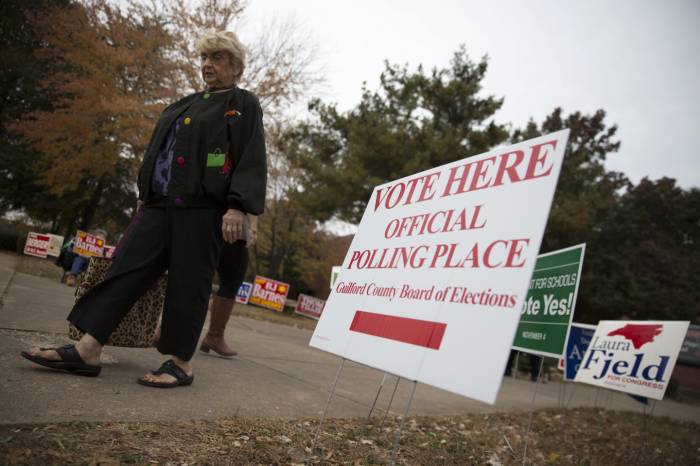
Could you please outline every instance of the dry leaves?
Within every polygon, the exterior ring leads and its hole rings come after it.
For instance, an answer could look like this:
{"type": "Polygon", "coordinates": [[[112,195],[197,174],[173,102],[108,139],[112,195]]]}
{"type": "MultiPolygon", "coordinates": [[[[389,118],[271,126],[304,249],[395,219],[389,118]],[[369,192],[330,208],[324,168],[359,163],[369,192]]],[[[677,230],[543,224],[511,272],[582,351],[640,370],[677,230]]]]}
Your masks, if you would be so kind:
{"type": "MultiPolygon", "coordinates": [[[[396,419],[367,424],[364,419],[327,419],[313,451],[311,447],[319,419],[254,419],[238,417],[213,421],[187,421],[172,423],[72,423],[47,425],[0,426],[0,464],[32,465],[37,464],[84,464],[108,466],[120,464],[208,464],[212,465],[237,464],[359,464],[391,464],[394,438],[400,422],[396,419]]],[[[528,443],[527,464],[600,464],[613,465],[700,464],[700,439],[697,434],[698,424],[659,418],[645,424],[643,415],[590,409],[544,410],[535,413],[528,443]]],[[[395,460],[397,464],[461,465],[465,464],[522,465],[528,412],[512,414],[412,418],[406,420],[395,460]]]]}

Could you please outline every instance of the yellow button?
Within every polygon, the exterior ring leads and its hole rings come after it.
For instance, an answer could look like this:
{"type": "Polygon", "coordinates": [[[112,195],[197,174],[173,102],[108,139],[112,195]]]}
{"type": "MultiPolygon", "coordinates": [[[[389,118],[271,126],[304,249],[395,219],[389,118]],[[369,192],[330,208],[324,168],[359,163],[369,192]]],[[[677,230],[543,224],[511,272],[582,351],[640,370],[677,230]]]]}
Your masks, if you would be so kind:
{"type": "Polygon", "coordinates": [[[191,122],[192,121],[190,117],[186,117],[184,120],[184,124],[187,125],[189,125],[191,122]]]}

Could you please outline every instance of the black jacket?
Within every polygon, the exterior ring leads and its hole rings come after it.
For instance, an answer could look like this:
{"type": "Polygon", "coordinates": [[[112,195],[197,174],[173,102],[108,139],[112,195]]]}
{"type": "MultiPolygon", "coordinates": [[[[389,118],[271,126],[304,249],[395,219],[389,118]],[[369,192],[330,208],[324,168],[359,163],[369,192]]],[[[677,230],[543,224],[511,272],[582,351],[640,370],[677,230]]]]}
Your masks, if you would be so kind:
{"type": "Polygon", "coordinates": [[[262,110],[256,96],[245,90],[236,88],[229,91],[215,93],[201,92],[190,95],[167,107],[162,113],[157,123],[147,149],[138,177],[139,199],[148,204],[157,201],[150,187],[156,157],[175,119],[182,118],[176,139],[166,202],[179,207],[205,207],[232,208],[256,215],[262,214],[264,207],[267,173],[265,140],[262,119],[262,110]]]}

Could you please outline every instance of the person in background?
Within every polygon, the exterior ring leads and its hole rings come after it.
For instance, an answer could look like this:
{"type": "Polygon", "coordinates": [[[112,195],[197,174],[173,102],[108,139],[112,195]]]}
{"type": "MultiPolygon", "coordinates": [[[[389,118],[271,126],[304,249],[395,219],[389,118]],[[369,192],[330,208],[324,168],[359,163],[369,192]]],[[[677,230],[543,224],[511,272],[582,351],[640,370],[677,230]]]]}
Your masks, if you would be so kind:
{"type": "MultiPolygon", "coordinates": [[[[504,374],[506,376],[512,376],[513,364],[517,353],[514,349],[510,351],[504,374]]],[[[517,374],[517,366],[515,370],[517,374]]]]}
{"type": "Polygon", "coordinates": [[[60,253],[55,262],[55,264],[63,269],[63,274],[61,279],[61,283],[65,283],[66,277],[72,266],[74,258],[77,256],[73,251],[74,242],[74,238],[72,238],[64,244],[61,249],[60,253]]]}
{"type": "Polygon", "coordinates": [[[540,364],[543,360],[544,357],[533,354],[529,354],[530,366],[530,375],[531,381],[536,382],[538,381],[538,377],[542,378],[542,381],[546,383],[546,379],[544,374],[546,370],[543,364],[542,369],[542,374],[539,373],[540,368],[540,364]]]}
{"type": "MultiPolygon", "coordinates": [[[[65,277],[65,282],[67,286],[76,286],[76,283],[80,274],[86,270],[89,264],[90,257],[77,254],[75,254],[70,268],[65,277]]],[[[98,229],[88,232],[92,235],[102,239],[106,243],[106,231],[101,229],[98,229]]],[[[74,245],[74,239],[72,241],[74,245]]]]}
{"type": "Polygon", "coordinates": [[[222,356],[230,357],[235,356],[238,352],[229,347],[224,337],[226,325],[231,315],[235,301],[236,294],[243,281],[249,262],[248,248],[255,244],[257,237],[257,216],[247,216],[250,219],[247,240],[240,240],[230,244],[225,244],[220,255],[217,271],[219,275],[220,285],[212,301],[209,328],[200,345],[200,350],[208,353],[211,350],[222,356]]]}
{"type": "MultiPolygon", "coordinates": [[[[533,382],[536,382],[538,379],[539,373],[539,367],[540,363],[543,357],[528,353],[530,364],[530,377],[533,382]]],[[[514,369],[517,375],[518,367],[513,368],[513,364],[517,354],[516,350],[511,350],[509,356],[507,364],[505,369],[504,376],[512,376],[514,369]]],[[[546,379],[543,374],[542,376],[543,381],[547,380],[546,379]]],[[[544,366],[543,368],[543,373],[545,372],[544,366]]]]}

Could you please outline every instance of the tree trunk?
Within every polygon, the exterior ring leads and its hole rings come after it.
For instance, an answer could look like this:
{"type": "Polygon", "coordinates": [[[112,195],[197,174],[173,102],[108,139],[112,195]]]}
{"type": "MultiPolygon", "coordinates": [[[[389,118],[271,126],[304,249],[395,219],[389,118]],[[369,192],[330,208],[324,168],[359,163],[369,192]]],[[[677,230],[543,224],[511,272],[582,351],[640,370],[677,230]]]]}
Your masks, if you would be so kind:
{"type": "Polygon", "coordinates": [[[278,267],[277,248],[277,218],[273,210],[271,221],[271,231],[270,248],[268,254],[268,265],[267,276],[271,277],[275,277],[277,276],[276,272],[278,267]]]}
{"type": "Polygon", "coordinates": [[[60,211],[59,213],[56,213],[51,222],[50,231],[52,234],[56,234],[58,229],[60,215],[60,211]]]}
{"type": "Polygon", "coordinates": [[[70,219],[65,225],[65,227],[63,231],[63,234],[64,238],[70,238],[74,235],[77,223],[78,223],[79,215],[75,212],[70,219]]]}
{"type": "Polygon", "coordinates": [[[81,220],[79,225],[79,229],[86,231],[91,225],[98,208],[103,193],[107,185],[109,175],[105,174],[99,180],[90,198],[88,203],[84,209],[81,216],[81,220]]]}

